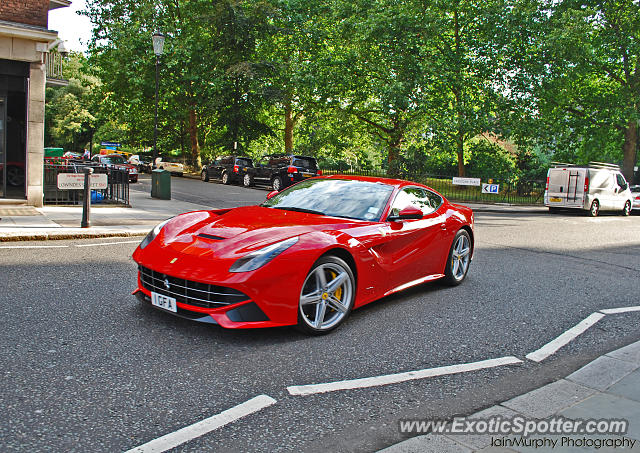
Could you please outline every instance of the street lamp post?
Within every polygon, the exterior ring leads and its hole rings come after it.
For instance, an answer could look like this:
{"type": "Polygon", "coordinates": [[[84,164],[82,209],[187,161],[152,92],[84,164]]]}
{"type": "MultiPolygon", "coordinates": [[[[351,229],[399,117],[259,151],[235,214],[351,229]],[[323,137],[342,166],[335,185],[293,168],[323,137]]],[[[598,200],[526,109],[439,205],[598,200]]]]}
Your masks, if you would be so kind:
{"type": "Polygon", "coordinates": [[[153,154],[152,169],[156,165],[157,153],[158,120],[158,102],[159,80],[159,57],[162,56],[165,37],[160,31],[156,31],[152,36],[153,49],[156,56],[156,65],[155,88],[155,120],[154,133],[153,154]]]}

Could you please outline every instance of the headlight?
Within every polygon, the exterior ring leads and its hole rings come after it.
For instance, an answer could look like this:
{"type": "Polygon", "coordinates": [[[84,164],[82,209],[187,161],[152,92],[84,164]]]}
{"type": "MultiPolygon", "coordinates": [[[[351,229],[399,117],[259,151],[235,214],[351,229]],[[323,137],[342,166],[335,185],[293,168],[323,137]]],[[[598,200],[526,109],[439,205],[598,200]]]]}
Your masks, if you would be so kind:
{"type": "Polygon", "coordinates": [[[230,267],[229,272],[233,272],[235,273],[252,271],[261,267],[269,262],[278,255],[299,241],[297,236],[265,247],[249,254],[239,259],[230,267]]]}
{"type": "Polygon", "coordinates": [[[147,235],[140,244],[140,249],[143,249],[152,242],[155,238],[160,232],[164,226],[168,223],[171,218],[162,222],[154,227],[147,235]]]}

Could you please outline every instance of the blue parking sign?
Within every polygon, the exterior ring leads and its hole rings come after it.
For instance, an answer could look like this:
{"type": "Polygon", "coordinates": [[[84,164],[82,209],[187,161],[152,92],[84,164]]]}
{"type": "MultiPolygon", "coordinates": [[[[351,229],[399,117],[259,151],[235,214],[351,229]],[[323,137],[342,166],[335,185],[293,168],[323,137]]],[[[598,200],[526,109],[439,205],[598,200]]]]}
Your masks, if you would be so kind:
{"type": "Polygon", "coordinates": [[[499,192],[499,184],[491,184],[483,183],[482,186],[482,193],[494,194],[498,194],[499,192]]]}

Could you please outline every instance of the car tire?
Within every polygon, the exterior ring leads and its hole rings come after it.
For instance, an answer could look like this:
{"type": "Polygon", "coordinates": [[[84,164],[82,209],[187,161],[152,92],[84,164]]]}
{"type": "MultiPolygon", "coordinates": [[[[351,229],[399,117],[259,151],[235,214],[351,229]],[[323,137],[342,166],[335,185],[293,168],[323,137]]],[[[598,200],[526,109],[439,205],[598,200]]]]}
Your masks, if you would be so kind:
{"type": "Polygon", "coordinates": [[[628,201],[627,201],[623,210],[622,213],[623,216],[629,216],[631,212],[631,203],[628,201]]]}
{"type": "Polygon", "coordinates": [[[250,187],[254,185],[253,179],[250,174],[245,174],[243,178],[243,186],[246,187],[250,187]]]}
{"type": "Polygon", "coordinates": [[[452,243],[447,259],[444,281],[448,286],[457,286],[464,280],[468,272],[471,262],[472,249],[471,242],[471,238],[467,230],[462,229],[457,232],[452,243]]]}
{"type": "Polygon", "coordinates": [[[209,180],[209,175],[207,170],[202,170],[201,175],[201,180],[204,182],[208,182],[209,180]]]}
{"type": "Polygon", "coordinates": [[[356,291],[356,282],[350,266],[343,260],[335,256],[328,255],[322,257],[314,263],[301,288],[298,306],[298,323],[296,327],[299,331],[309,335],[321,335],[326,334],[336,329],[347,319],[353,308],[356,291]],[[319,282],[324,282],[324,288],[318,288],[319,282]],[[334,287],[330,286],[334,283],[334,287]]]}
{"type": "Polygon", "coordinates": [[[222,183],[226,185],[230,184],[230,178],[228,172],[226,172],[226,171],[222,173],[221,179],[222,183]]]}
{"type": "Polygon", "coordinates": [[[593,217],[597,217],[600,209],[598,200],[594,200],[592,203],[588,212],[588,216],[593,217]]]}
{"type": "Polygon", "coordinates": [[[272,180],[272,186],[273,190],[278,192],[282,190],[283,186],[282,180],[279,176],[275,176],[272,180]]]}
{"type": "Polygon", "coordinates": [[[559,208],[555,207],[549,207],[549,213],[552,214],[557,214],[559,212],[559,208]]]}

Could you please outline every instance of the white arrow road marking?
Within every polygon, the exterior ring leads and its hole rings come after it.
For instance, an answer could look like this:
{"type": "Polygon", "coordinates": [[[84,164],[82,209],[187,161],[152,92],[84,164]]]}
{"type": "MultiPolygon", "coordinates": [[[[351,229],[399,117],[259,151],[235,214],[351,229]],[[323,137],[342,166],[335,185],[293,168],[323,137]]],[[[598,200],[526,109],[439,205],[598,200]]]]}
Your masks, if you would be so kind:
{"type": "Polygon", "coordinates": [[[624,307],[608,309],[604,309],[600,310],[601,313],[608,314],[616,314],[623,313],[640,311],[640,306],[632,306],[630,307],[624,307]]]}
{"type": "Polygon", "coordinates": [[[526,358],[535,362],[539,362],[545,359],[567,344],[585,331],[605,316],[603,313],[593,313],[579,323],[539,349],[527,355],[526,358]]]}
{"type": "Polygon", "coordinates": [[[291,395],[307,395],[343,390],[372,387],[404,382],[407,381],[460,373],[506,365],[522,363],[522,360],[511,356],[492,359],[471,363],[446,366],[440,367],[372,377],[326,383],[295,386],[289,386],[287,389],[291,395]]]}
{"type": "Polygon", "coordinates": [[[275,404],[276,400],[266,395],[259,395],[241,404],[226,410],[221,413],[171,433],[129,450],[124,453],[157,453],[166,451],[188,441],[201,436],[226,425],[248,415],[275,404]]]}

